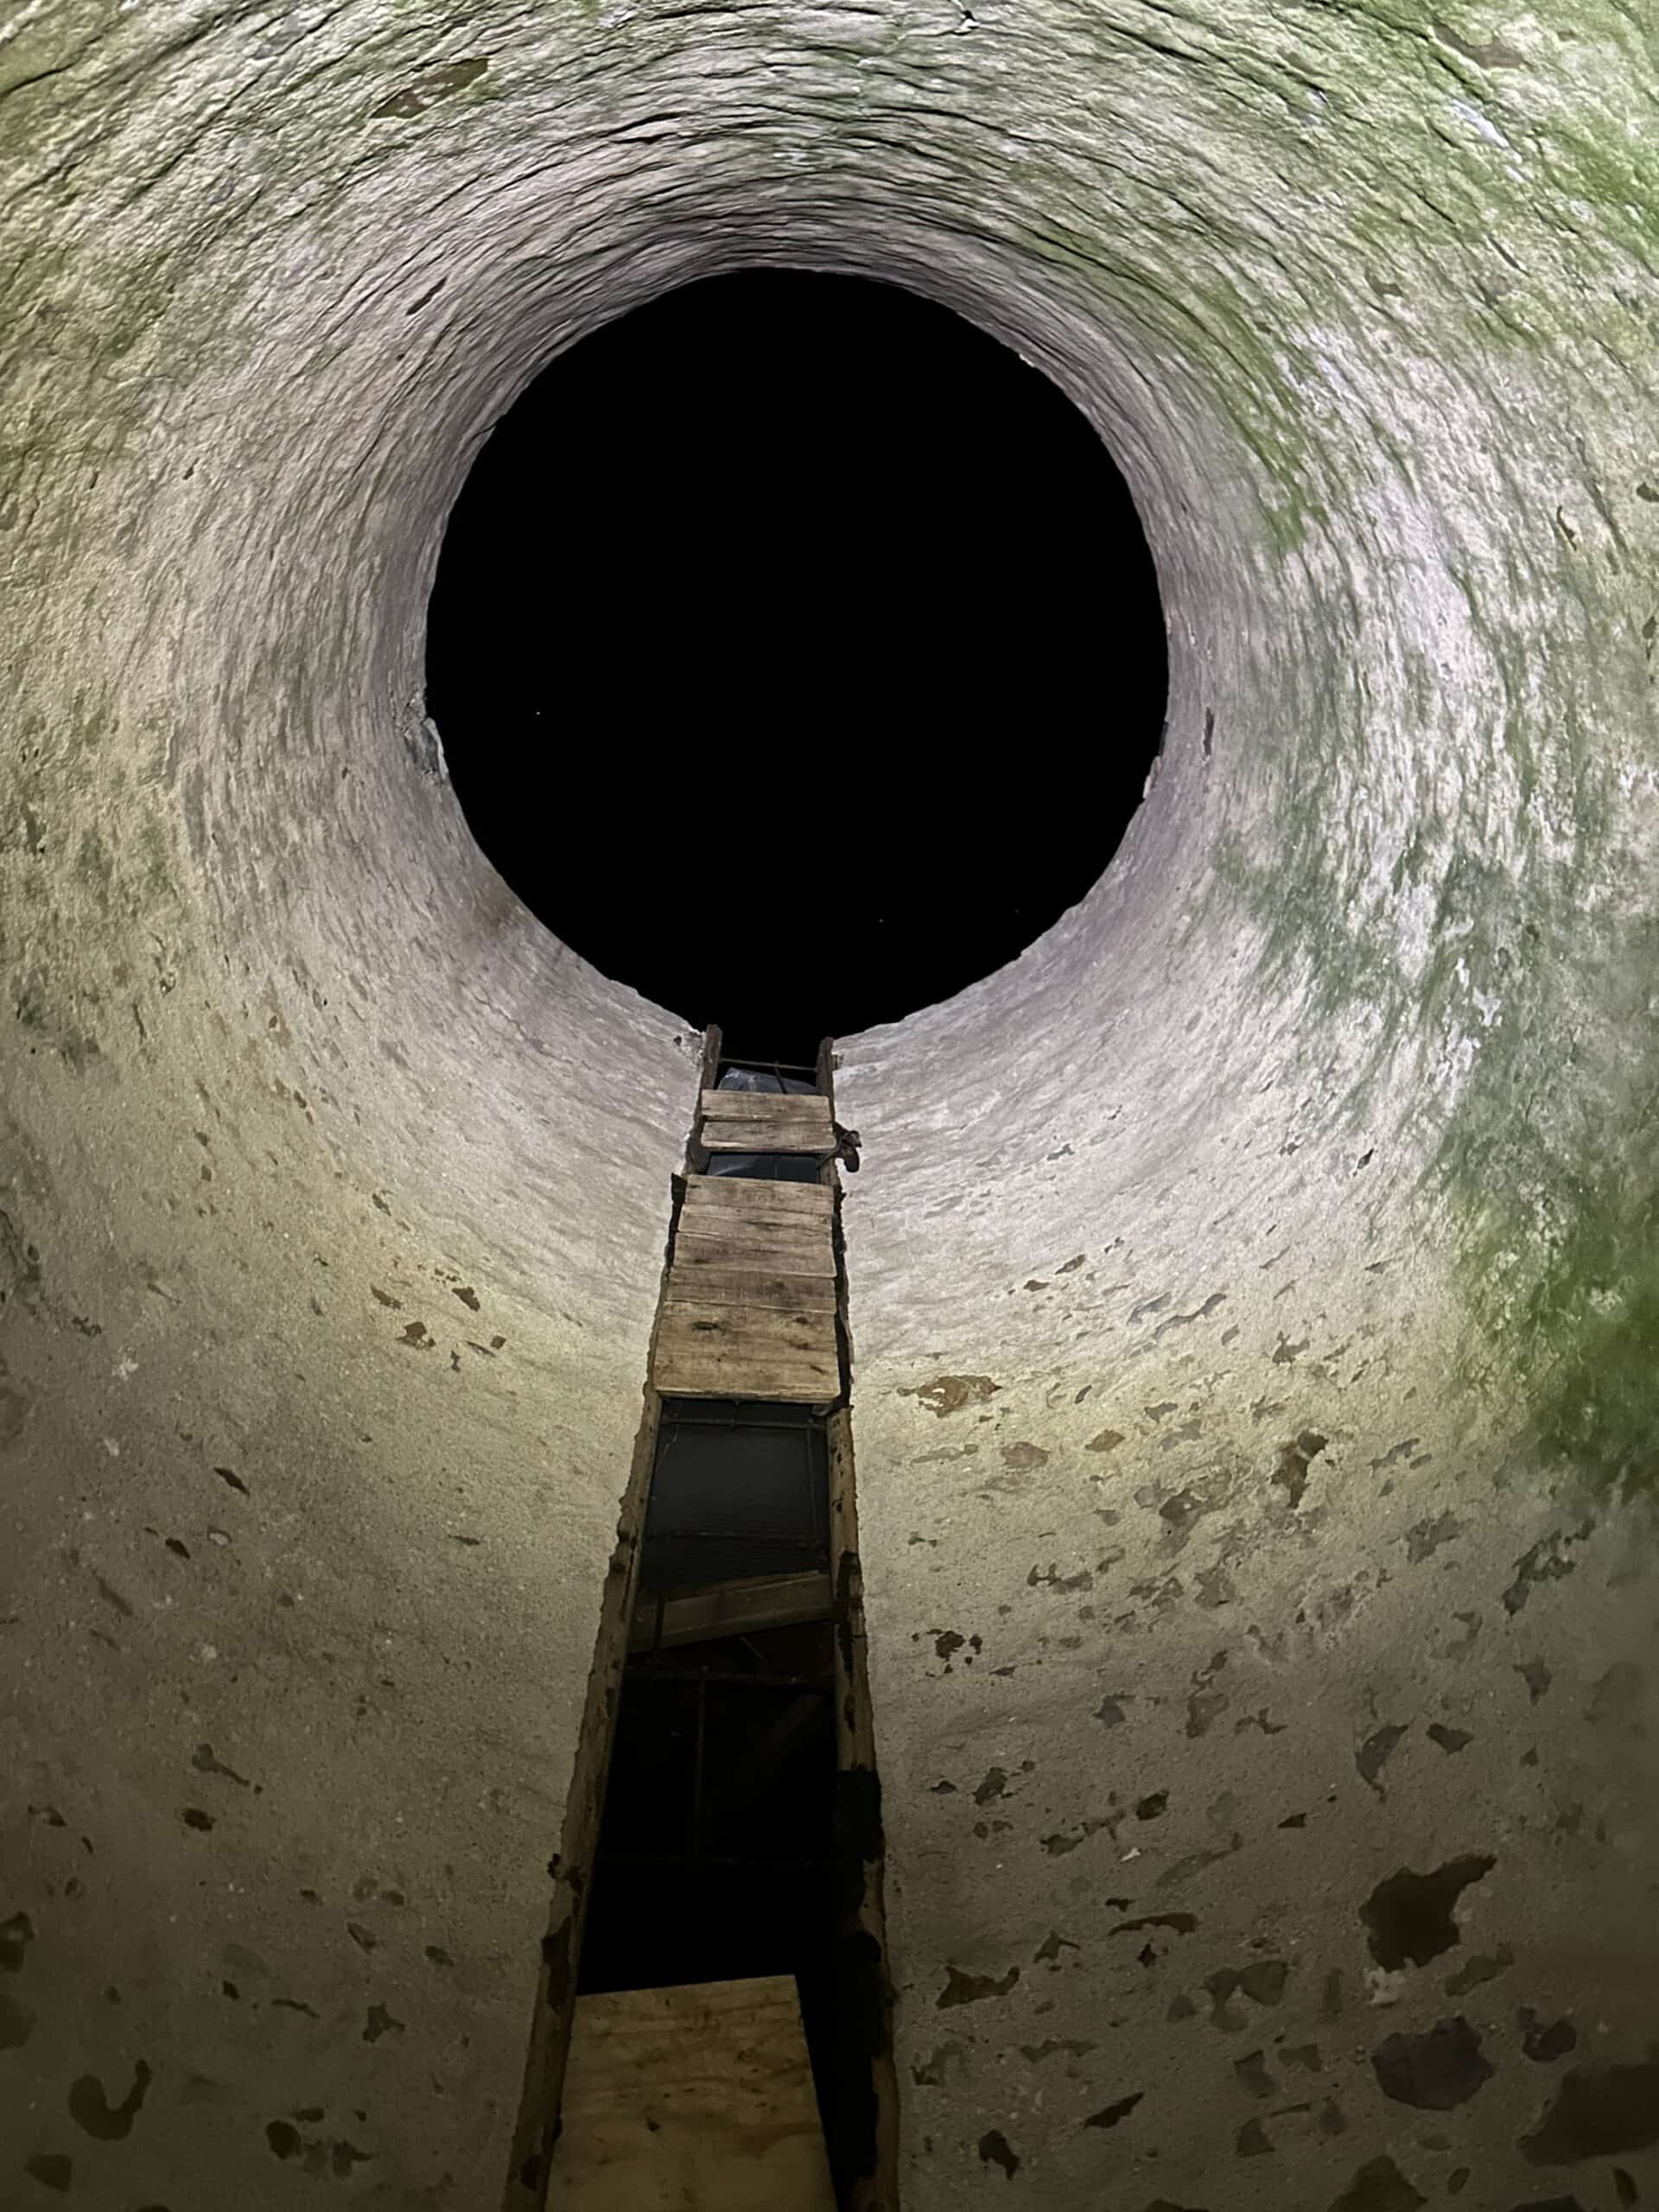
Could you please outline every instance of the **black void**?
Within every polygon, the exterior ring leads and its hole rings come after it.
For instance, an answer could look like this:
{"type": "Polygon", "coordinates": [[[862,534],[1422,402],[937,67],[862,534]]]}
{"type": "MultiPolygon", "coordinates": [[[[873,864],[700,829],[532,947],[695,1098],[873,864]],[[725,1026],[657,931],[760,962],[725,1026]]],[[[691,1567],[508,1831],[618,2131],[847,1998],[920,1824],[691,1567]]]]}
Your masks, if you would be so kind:
{"type": "Polygon", "coordinates": [[[1164,626],[1154,569],[1129,493],[1097,434],[1048,378],[950,310],[864,278],[751,270],[689,285],[599,329],[551,363],[494,428],[450,516],[429,606],[427,698],[459,800],[482,851],[543,924],[594,965],[698,1026],[721,1025],[730,1050],[810,1062],[819,1043],[944,999],[1012,958],[1091,888],[1124,833],[1161,741],[1166,686],[1164,626]]]}

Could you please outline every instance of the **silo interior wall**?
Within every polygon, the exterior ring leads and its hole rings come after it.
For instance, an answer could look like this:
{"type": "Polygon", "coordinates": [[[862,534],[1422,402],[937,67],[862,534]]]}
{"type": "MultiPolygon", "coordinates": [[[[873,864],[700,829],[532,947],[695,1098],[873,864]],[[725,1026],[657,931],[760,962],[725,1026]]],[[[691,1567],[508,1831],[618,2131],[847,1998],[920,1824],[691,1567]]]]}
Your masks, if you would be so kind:
{"type": "MultiPolygon", "coordinates": [[[[865,1567],[891,1873],[908,2212],[1029,2194],[1046,2207],[1409,2203],[1470,2171],[1496,2208],[1643,2177],[1650,1956],[1653,1580],[1638,1491],[1651,1465],[1654,456],[1652,53],[1611,0],[1529,10],[1005,4],[677,10],[73,5],[0,25],[6,288],[3,1379],[11,1796],[0,2001],[4,2187],[111,2207],[284,2204],[308,2172],[386,2207],[491,2203],[504,2187],[547,1878],[630,1454],[698,1042],[543,934],[471,848],[421,708],[422,612],[445,509],[487,426],[551,352],[669,284],[751,262],[858,270],[929,292],[1020,347],[1089,410],[1135,486],[1163,581],[1173,663],[1167,746],[1129,842],[1093,895],[1018,963],[950,1005],[842,1045],[840,1109],[867,1143],[847,1212],[865,1567]],[[1490,1859],[1449,1907],[1456,1945],[1390,1966],[1389,1881],[1490,1859]]],[[[1067,733],[1017,732],[939,757],[984,794],[961,893],[997,868],[997,779],[1046,775],[1065,807],[1067,733]]],[[[995,575],[964,575],[961,652],[995,604],[995,575]]],[[[592,836],[575,774],[558,839],[592,836]]]]}

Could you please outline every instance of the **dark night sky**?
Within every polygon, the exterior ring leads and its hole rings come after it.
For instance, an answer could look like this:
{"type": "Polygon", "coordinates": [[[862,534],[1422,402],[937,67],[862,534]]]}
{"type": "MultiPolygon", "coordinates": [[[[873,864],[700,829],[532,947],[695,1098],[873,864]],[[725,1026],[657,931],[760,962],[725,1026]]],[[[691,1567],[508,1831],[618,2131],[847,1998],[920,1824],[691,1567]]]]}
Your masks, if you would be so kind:
{"type": "Polygon", "coordinates": [[[613,322],[550,365],[496,428],[452,515],[430,605],[428,691],[461,804],[485,853],[545,924],[595,964],[696,1023],[721,1022],[728,1051],[810,1059],[817,1042],[929,1004],[1003,963],[1085,893],[1116,849],[1160,740],[1165,699],[1164,637],[1151,564],[1126,488],[1096,434],[1042,374],[951,314],[896,289],[849,277],[758,270],[703,281],[613,322]]]}

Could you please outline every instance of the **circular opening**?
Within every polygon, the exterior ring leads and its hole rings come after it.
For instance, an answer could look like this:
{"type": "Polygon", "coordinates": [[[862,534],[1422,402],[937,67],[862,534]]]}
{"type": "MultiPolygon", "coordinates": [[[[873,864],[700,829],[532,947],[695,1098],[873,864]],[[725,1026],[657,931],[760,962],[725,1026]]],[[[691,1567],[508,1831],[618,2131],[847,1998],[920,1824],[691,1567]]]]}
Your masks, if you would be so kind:
{"type": "Polygon", "coordinates": [[[427,694],[460,803],[481,849],[542,922],[598,968],[700,1026],[719,1022],[734,1052],[806,1061],[820,1039],[896,1019],[958,991],[1021,951],[1093,886],[1139,803],[1161,738],[1166,683],[1164,627],[1154,567],[1128,490],[1093,428],[1046,377],[957,315],[901,289],[861,278],[758,269],[698,281],[618,319],[556,359],[498,424],[471,471],[446,529],[429,613],[427,694]]]}

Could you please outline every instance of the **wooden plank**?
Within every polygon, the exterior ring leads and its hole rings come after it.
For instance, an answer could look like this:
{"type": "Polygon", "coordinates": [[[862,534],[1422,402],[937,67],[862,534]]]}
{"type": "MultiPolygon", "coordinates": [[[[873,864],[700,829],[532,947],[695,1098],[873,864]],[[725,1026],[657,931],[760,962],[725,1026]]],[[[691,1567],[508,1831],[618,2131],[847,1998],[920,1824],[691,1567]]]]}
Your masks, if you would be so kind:
{"type": "Polygon", "coordinates": [[[643,1597],[636,1609],[628,1642],[631,1651],[709,1642],[772,1628],[828,1619],[833,1615],[835,1593],[832,1577],[827,1573],[810,1573],[750,1579],[711,1586],[685,1597],[664,1600],[659,1608],[652,1599],[643,1597]]]}
{"type": "Polygon", "coordinates": [[[715,1306],[755,1306],[791,1310],[833,1309],[836,1300],[834,1276],[770,1273],[753,1268],[699,1268],[671,1274],[664,1306],[693,1302],[715,1306]]]}
{"type": "Polygon", "coordinates": [[[747,1091],[704,1090],[701,1097],[701,1110],[705,1119],[753,1119],[786,1122],[822,1119],[827,1128],[830,1120],[829,1102],[822,1094],[781,1094],[747,1091]]]}
{"type": "Polygon", "coordinates": [[[747,1325],[728,1332],[714,1326],[715,1317],[728,1318],[741,1325],[760,1319],[787,1320],[787,1317],[763,1314],[759,1309],[678,1307],[665,1312],[658,1333],[653,1370],[658,1389],[669,1395],[723,1396],[804,1403],[823,1402],[838,1394],[838,1363],[832,1327],[826,1327],[817,1339],[792,1324],[768,1339],[747,1325]]]}
{"type": "Polygon", "coordinates": [[[834,1276],[836,1269],[833,1247],[827,1226],[790,1228],[772,1224],[714,1223],[701,1217],[688,1218],[683,1212],[675,1239],[672,1268],[712,1267],[834,1276]]]}
{"type": "Polygon", "coordinates": [[[690,1175],[685,1178],[685,1204],[688,1208],[745,1211],[757,1206],[784,1214],[828,1218],[833,1212],[834,1193],[827,1185],[815,1182],[796,1182],[728,1175],[690,1175]]]}
{"type": "Polygon", "coordinates": [[[664,1395],[742,1399],[810,1405],[829,1403],[840,1395],[838,1361],[827,1358],[814,1359],[804,1352],[772,1353],[762,1365],[751,1354],[709,1348],[692,1338],[671,1338],[666,1325],[659,1333],[653,1373],[656,1387],[664,1395]]]}
{"type": "Polygon", "coordinates": [[[833,1147],[833,1135],[828,1128],[780,1128],[772,1124],[748,1122],[703,1125],[702,1141],[709,1155],[729,1154],[764,1155],[776,1154],[819,1158],[829,1155],[833,1147]]]}
{"type": "Polygon", "coordinates": [[[664,1306],[658,1346],[695,1342],[702,1350],[724,1350],[752,1359],[759,1365],[801,1354],[814,1359],[834,1359],[836,1348],[835,1319],[832,1309],[791,1309],[758,1306],[713,1303],[683,1297],[664,1306]]]}
{"type": "Polygon", "coordinates": [[[812,1236],[827,1241],[833,1232],[830,1216],[771,1207],[763,1199],[739,1206],[688,1199],[680,1212],[679,1224],[690,1236],[716,1236],[723,1233],[755,1231],[783,1236],[812,1236]]]}
{"type": "Polygon", "coordinates": [[[750,1093],[703,1092],[701,1142],[709,1152],[798,1153],[828,1154],[835,1141],[828,1102],[821,1096],[790,1097],[750,1093]]]}
{"type": "Polygon", "coordinates": [[[582,1996],[578,1999],[558,2143],[551,2164],[548,2203],[561,2212],[835,2212],[835,2201],[794,1980],[779,1978],[582,1996]]]}

